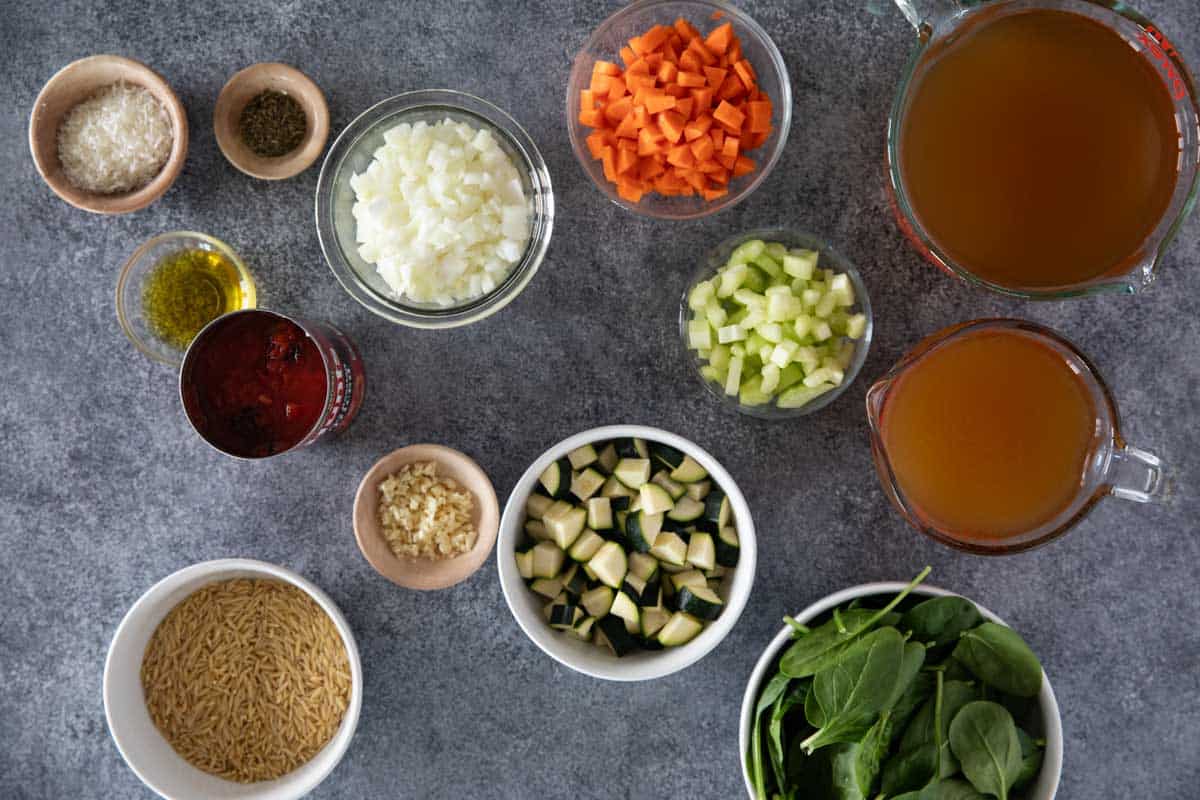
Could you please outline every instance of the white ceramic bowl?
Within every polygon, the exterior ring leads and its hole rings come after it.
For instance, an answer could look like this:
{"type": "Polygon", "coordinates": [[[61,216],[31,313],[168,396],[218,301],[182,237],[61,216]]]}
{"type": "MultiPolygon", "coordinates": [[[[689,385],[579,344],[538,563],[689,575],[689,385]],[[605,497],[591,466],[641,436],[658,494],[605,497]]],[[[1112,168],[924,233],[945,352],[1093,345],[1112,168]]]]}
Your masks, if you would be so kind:
{"type": "MultiPolygon", "coordinates": [[[[1042,736],[1047,740],[1043,764],[1036,782],[1022,793],[1023,800],[1054,800],[1062,773],[1063,749],[1062,723],[1058,705],[1048,678],[1043,671],[1043,680],[1038,702],[1041,713],[1042,736]]],[[[747,768],[746,757],[750,741],[752,717],[759,690],[776,658],[791,641],[791,628],[785,625],[769,644],[755,666],[744,695],[739,724],[739,748],[744,784],[751,800],[756,797],[747,768]]],[[[829,595],[805,609],[793,618],[804,624],[855,599],[879,595],[894,596],[904,589],[908,584],[897,582],[879,582],[854,586],[829,595]]],[[[922,585],[912,591],[913,596],[954,596],[955,593],[934,586],[922,585]]],[[[991,611],[975,603],[984,619],[1001,624],[1007,624],[991,611]]]]}
{"type": "Polygon", "coordinates": [[[615,681],[640,681],[660,678],[688,667],[713,650],[735,625],[747,602],[753,583],[756,565],[756,538],[748,504],[728,472],[706,451],[680,436],[655,428],[633,425],[614,425],[581,432],[555,445],[536,460],[520,478],[509,497],[502,517],[496,550],[501,586],[510,609],[525,634],[547,654],[563,665],[590,676],[615,681]],[[527,587],[517,571],[515,560],[515,547],[522,537],[526,502],[540,475],[551,463],[584,444],[621,437],[637,437],[671,446],[691,456],[707,470],[715,483],[725,491],[731,503],[740,543],[739,565],[725,580],[721,593],[727,604],[723,614],[687,645],[651,652],[639,652],[618,658],[606,650],[570,637],[550,628],[542,614],[544,601],[527,587]]]}
{"type": "Polygon", "coordinates": [[[296,800],[313,790],[335,767],[347,749],[357,725],[362,699],[362,667],[354,637],[343,615],[328,596],[308,580],[283,567],[248,559],[224,559],[199,563],[177,571],[154,585],[139,598],[118,626],[109,649],[103,679],[103,695],[107,724],[119,751],[133,772],[151,789],[169,800],[296,800]],[[228,781],[195,768],[178,755],[154,725],[145,706],[140,677],[142,658],[150,637],[168,612],[194,591],[209,583],[235,578],[271,578],[291,584],[306,592],[330,617],[342,638],[350,664],[352,680],[350,704],[336,734],[311,761],[277,780],[247,784],[228,781]]]}

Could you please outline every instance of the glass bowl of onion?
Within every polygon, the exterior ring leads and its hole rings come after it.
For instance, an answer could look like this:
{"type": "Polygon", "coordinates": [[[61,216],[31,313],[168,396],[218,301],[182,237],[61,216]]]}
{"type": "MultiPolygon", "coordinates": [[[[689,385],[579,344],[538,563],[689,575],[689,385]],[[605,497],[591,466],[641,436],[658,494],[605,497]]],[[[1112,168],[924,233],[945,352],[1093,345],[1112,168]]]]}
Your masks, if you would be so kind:
{"type": "Polygon", "coordinates": [[[458,327],[484,319],[510,303],[529,283],[547,252],[553,226],[554,202],[548,168],[532,139],[510,115],[481,98],[451,90],[422,90],[396,95],[365,110],[340,133],[325,158],[318,181],[315,205],[317,230],[324,256],[338,281],[352,297],[374,313],[402,325],[430,329],[458,327]]]}

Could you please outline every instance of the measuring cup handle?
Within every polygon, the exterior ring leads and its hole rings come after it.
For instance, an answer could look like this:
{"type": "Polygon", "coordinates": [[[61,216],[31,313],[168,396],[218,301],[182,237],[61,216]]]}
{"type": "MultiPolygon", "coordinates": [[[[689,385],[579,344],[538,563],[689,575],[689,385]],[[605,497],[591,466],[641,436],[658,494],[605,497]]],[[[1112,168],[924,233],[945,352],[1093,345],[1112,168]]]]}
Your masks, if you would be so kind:
{"type": "Polygon", "coordinates": [[[1128,446],[1123,446],[1113,451],[1107,476],[1111,494],[1116,497],[1141,503],[1146,503],[1162,500],[1165,493],[1166,483],[1162,461],[1152,453],[1128,446]]]}
{"type": "Polygon", "coordinates": [[[924,34],[926,28],[934,28],[939,21],[963,9],[963,3],[959,0],[894,0],[906,18],[917,31],[924,34]]]}

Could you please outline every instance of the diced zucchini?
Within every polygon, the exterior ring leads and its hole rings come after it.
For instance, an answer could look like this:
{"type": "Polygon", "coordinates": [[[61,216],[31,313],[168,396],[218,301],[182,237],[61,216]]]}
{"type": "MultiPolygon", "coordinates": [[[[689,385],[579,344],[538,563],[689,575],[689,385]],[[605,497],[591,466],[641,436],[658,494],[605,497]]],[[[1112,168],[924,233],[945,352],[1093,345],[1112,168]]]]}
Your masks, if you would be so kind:
{"type": "Polygon", "coordinates": [[[663,601],[661,580],[656,575],[655,578],[647,582],[642,592],[639,604],[644,608],[661,608],[663,601]]]}
{"type": "Polygon", "coordinates": [[[689,456],[685,456],[684,460],[670,474],[671,479],[683,483],[692,483],[703,480],[708,477],[708,473],[699,463],[689,456]]]}
{"type": "Polygon", "coordinates": [[[699,569],[706,570],[713,569],[716,565],[714,538],[708,533],[694,533],[690,538],[688,543],[687,558],[688,564],[699,569]]]}
{"type": "Polygon", "coordinates": [[[637,649],[636,641],[626,628],[625,620],[610,614],[598,620],[596,626],[604,636],[604,641],[616,656],[620,657],[628,654],[637,649]]]}
{"type": "Polygon", "coordinates": [[[569,631],[570,634],[583,641],[588,642],[592,640],[592,632],[596,619],[590,616],[585,616],[572,628],[569,631]]]}
{"type": "Polygon", "coordinates": [[[628,516],[625,521],[624,533],[634,549],[643,553],[651,551],[662,529],[664,517],[661,513],[651,514],[643,510],[628,516]]]}
{"type": "Polygon", "coordinates": [[[671,576],[670,581],[677,592],[685,586],[703,587],[707,587],[707,579],[701,570],[691,569],[671,576]]]}
{"type": "Polygon", "coordinates": [[[530,588],[536,593],[551,599],[558,597],[562,592],[562,581],[557,579],[547,578],[535,578],[530,584],[530,588]]]}
{"type": "Polygon", "coordinates": [[[618,543],[609,541],[605,543],[588,563],[597,580],[609,587],[616,589],[620,587],[627,571],[627,559],[625,551],[618,543]]]}
{"type": "Polygon", "coordinates": [[[565,551],[575,542],[586,526],[587,522],[587,513],[584,508],[573,507],[559,515],[543,517],[542,523],[552,540],[560,549],[565,551]]]}
{"type": "Polygon", "coordinates": [[[563,575],[564,591],[569,597],[576,600],[587,590],[589,580],[579,564],[573,564],[563,575]]]}
{"type": "Polygon", "coordinates": [[[667,513],[671,519],[680,522],[690,522],[700,519],[705,513],[705,504],[685,496],[679,499],[667,513]]]}
{"type": "Polygon", "coordinates": [[[587,501],[587,524],[589,528],[599,531],[612,529],[614,521],[610,497],[593,497],[587,501]]]}
{"type": "Polygon", "coordinates": [[[686,489],[687,496],[697,501],[703,501],[709,493],[712,487],[712,482],[709,480],[703,480],[687,484],[686,489]]]}
{"type": "Polygon", "coordinates": [[[686,489],[684,485],[671,479],[667,470],[660,470],[652,476],[651,483],[661,486],[670,496],[675,501],[686,493],[686,489]]]}
{"type": "Polygon", "coordinates": [[[544,541],[550,539],[550,536],[541,520],[533,519],[528,519],[524,525],[524,530],[527,535],[536,541],[544,541]]]}
{"type": "Polygon", "coordinates": [[[639,438],[623,438],[615,441],[614,444],[617,456],[621,459],[629,458],[634,459],[647,459],[650,457],[648,447],[645,441],[639,438]]]}
{"type": "Polygon", "coordinates": [[[673,470],[681,465],[685,457],[683,453],[677,449],[668,445],[655,442],[650,444],[650,450],[652,459],[660,463],[673,470]]]}
{"type": "Polygon", "coordinates": [[[650,581],[653,577],[657,575],[659,566],[657,559],[647,553],[635,552],[628,555],[628,569],[631,574],[635,575],[645,581],[650,581]]]}
{"type": "Polygon", "coordinates": [[[631,573],[627,573],[620,591],[628,595],[636,603],[640,605],[643,593],[647,582],[631,573]]]}
{"type": "Polygon", "coordinates": [[[614,514],[620,512],[627,512],[630,508],[632,501],[636,496],[624,495],[622,496],[612,497],[608,498],[614,514]]]}
{"type": "Polygon", "coordinates": [[[642,624],[642,636],[649,638],[654,637],[662,628],[670,618],[670,613],[662,609],[656,608],[643,609],[641,616],[642,624]]]}
{"type": "Polygon", "coordinates": [[[686,585],[680,588],[675,601],[679,610],[690,614],[702,620],[714,620],[720,615],[724,604],[720,597],[709,588],[706,582],[703,586],[686,585]]]}
{"type": "Polygon", "coordinates": [[[610,498],[629,497],[635,494],[636,490],[628,488],[623,484],[614,476],[610,475],[606,480],[600,492],[601,496],[610,498]]]}
{"type": "Polygon", "coordinates": [[[659,632],[656,638],[659,643],[666,647],[672,647],[684,645],[696,637],[703,629],[703,623],[692,615],[684,612],[675,612],[659,632]]]}
{"type": "Polygon", "coordinates": [[[605,481],[605,477],[598,471],[589,467],[573,476],[570,489],[571,493],[581,502],[585,502],[601,489],[605,481]]]}
{"type": "Polygon", "coordinates": [[[637,490],[649,480],[651,471],[650,459],[640,458],[621,458],[614,469],[614,476],[625,486],[631,489],[637,490]]]}
{"type": "Polygon", "coordinates": [[[550,626],[557,629],[562,630],[573,628],[577,621],[582,618],[583,612],[578,606],[569,604],[563,604],[552,606],[549,622],[550,626]]]}
{"type": "Polygon", "coordinates": [[[725,492],[715,486],[705,499],[704,518],[716,523],[722,527],[729,524],[732,513],[731,506],[725,492]]]}
{"type": "Polygon", "coordinates": [[[724,567],[733,568],[737,566],[740,550],[739,538],[736,529],[732,525],[721,528],[718,536],[715,540],[715,559],[717,564],[724,567]]]}
{"type": "Polygon", "coordinates": [[[554,503],[552,499],[543,494],[535,493],[530,495],[526,503],[526,513],[528,518],[535,520],[540,520],[543,516],[546,510],[550,508],[554,503]]]}
{"type": "Polygon", "coordinates": [[[608,586],[600,586],[582,593],[580,600],[580,604],[591,617],[601,618],[609,614],[616,592],[608,586]]]}
{"type": "Polygon", "coordinates": [[[573,470],[581,470],[590,465],[598,459],[598,455],[596,449],[590,443],[570,452],[567,457],[573,470]]]}
{"type": "Polygon", "coordinates": [[[570,547],[568,554],[573,561],[584,563],[591,559],[605,542],[604,538],[594,531],[585,529],[570,547]]]}
{"type": "Polygon", "coordinates": [[[653,514],[660,514],[669,511],[674,508],[675,504],[671,496],[662,486],[652,483],[647,483],[641,486],[639,494],[642,512],[653,514]]]}
{"type": "Polygon", "coordinates": [[[625,592],[617,592],[615,596],[609,613],[624,620],[626,629],[629,633],[640,633],[640,610],[635,601],[625,592]]]}
{"type": "Polygon", "coordinates": [[[565,558],[563,550],[552,541],[543,541],[534,546],[531,551],[532,555],[532,573],[535,578],[553,578],[561,572],[565,558]]]}
{"type": "Polygon", "coordinates": [[[677,533],[664,531],[658,535],[653,546],[650,551],[651,555],[655,556],[663,563],[672,565],[681,566],[686,562],[687,545],[677,533]]]}
{"type": "Polygon", "coordinates": [[[563,458],[554,462],[541,473],[539,480],[542,487],[551,498],[560,499],[566,496],[569,490],[571,478],[571,466],[568,459],[563,458]]]}
{"type": "Polygon", "coordinates": [[[527,581],[533,578],[532,550],[523,552],[516,552],[515,557],[518,570],[521,577],[527,581]]]}
{"type": "Polygon", "coordinates": [[[600,450],[597,459],[598,468],[607,475],[611,475],[619,459],[617,455],[615,445],[609,442],[605,447],[600,450]]]}

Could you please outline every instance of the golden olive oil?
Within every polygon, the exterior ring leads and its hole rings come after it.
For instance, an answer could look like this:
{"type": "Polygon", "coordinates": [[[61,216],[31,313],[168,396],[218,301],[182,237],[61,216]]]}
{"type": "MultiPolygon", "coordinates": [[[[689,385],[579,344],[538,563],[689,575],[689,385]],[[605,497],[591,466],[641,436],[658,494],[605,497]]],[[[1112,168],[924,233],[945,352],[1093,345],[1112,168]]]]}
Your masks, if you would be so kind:
{"type": "Polygon", "coordinates": [[[236,266],[223,255],[214,251],[195,248],[174,252],[156,263],[143,285],[142,298],[143,313],[148,327],[155,336],[174,347],[185,349],[198,332],[209,322],[223,314],[241,309],[246,299],[241,276],[236,266]]]}

